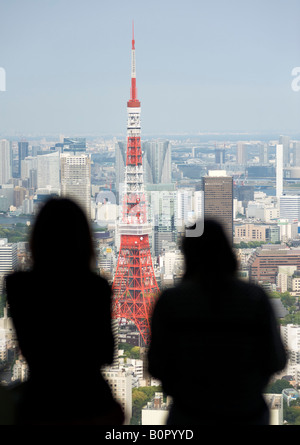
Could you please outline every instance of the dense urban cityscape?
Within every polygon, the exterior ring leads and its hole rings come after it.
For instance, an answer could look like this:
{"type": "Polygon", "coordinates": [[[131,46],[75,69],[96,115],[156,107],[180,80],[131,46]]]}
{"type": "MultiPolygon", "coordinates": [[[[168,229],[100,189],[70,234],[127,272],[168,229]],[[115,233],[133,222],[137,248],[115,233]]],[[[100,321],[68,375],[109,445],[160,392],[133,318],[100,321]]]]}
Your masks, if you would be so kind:
{"type": "MultiPolygon", "coordinates": [[[[300,142],[284,135],[272,140],[248,140],[237,135],[230,140],[209,140],[210,136],[187,137],[166,140],[154,139],[142,142],[145,187],[152,230],[149,238],[155,276],[160,289],[175,285],[183,275],[183,259],[179,244],[185,226],[205,214],[221,213],[239,261],[240,278],[258,283],[268,291],[281,324],[282,336],[289,354],[288,367],[275,379],[287,382],[283,396],[274,396],[272,402],[278,407],[278,397],[286,397],[288,401],[298,398],[299,376],[299,350],[297,340],[300,333],[300,321],[298,301],[300,293],[300,142]]],[[[0,270],[1,274],[1,343],[2,383],[7,384],[26,379],[28,370],[24,359],[19,353],[4,295],[3,278],[9,271],[31,267],[27,237],[39,205],[51,195],[71,195],[83,205],[93,225],[94,240],[97,253],[97,269],[112,285],[117,264],[120,239],[118,232],[119,200],[119,185],[124,182],[125,141],[60,137],[58,141],[45,139],[21,141],[1,140],[1,185],[0,194],[1,216],[0,270]]],[[[159,383],[148,377],[143,359],[144,346],[140,333],[133,323],[116,326],[119,349],[114,368],[104,370],[110,380],[116,382],[117,396],[122,393],[129,421],[134,416],[134,422],[164,422],[167,401],[163,401],[161,391],[147,392],[153,396],[143,408],[142,413],[136,414],[134,394],[142,387],[155,389],[159,383]]],[[[282,411],[278,410],[278,422],[283,422],[282,411]]]]}
{"type": "MultiPolygon", "coordinates": [[[[101,372],[125,414],[124,425],[165,425],[172,401],[164,392],[160,381],[149,374],[147,360],[152,310],[160,293],[179,284],[186,270],[181,244],[189,226],[206,218],[215,218],[221,223],[238,261],[238,279],[261,286],[270,298],[288,359],[285,368],[274,375],[263,393],[269,409],[271,425],[300,425],[300,134],[293,132],[197,132],[176,133],[167,131],[144,135],[140,117],[141,106],[136,86],[135,38],[132,27],[130,93],[127,104],[127,133],[122,134],[92,135],[78,131],[60,134],[27,133],[21,136],[0,127],[0,386],[12,388],[29,379],[29,367],[20,349],[6,297],[5,277],[13,272],[30,270],[32,262],[29,239],[37,215],[45,202],[52,197],[68,197],[80,205],[90,223],[96,257],[95,273],[107,279],[112,289],[112,329],[115,341],[113,364],[101,368],[101,372]]],[[[216,279],[212,286],[221,295],[222,287],[217,268],[213,272],[216,279]]],[[[0,68],[0,92],[6,88],[5,70],[0,68]]],[[[120,101],[120,107],[126,108],[126,104],[120,101]]]]}

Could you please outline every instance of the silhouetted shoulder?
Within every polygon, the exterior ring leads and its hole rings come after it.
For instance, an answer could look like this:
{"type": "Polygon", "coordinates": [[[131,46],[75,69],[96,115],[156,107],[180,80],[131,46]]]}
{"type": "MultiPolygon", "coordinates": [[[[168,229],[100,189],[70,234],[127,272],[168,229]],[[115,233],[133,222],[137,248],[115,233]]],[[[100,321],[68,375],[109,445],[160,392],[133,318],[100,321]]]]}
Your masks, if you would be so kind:
{"type": "Polygon", "coordinates": [[[263,288],[262,287],[250,282],[246,282],[238,279],[234,279],[236,280],[232,280],[232,284],[237,290],[240,294],[241,295],[248,295],[254,299],[264,299],[269,298],[267,294],[263,288]]]}
{"type": "MultiPolygon", "coordinates": [[[[58,355],[61,336],[65,336],[69,344],[69,349],[78,350],[80,344],[86,351],[98,348],[102,351],[101,360],[105,363],[112,363],[114,342],[111,329],[111,287],[105,279],[88,270],[79,275],[55,275],[39,273],[35,271],[16,272],[8,276],[6,280],[6,291],[9,308],[17,334],[20,347],[24,356],[28,359],[34,354],[38,355],[38,350],[44,348],[58,355]],[[37,337],[37,331],[43,334],[37,337]],[[87,344],[85,337],[90,338],[87,344]]],[[[65,354],[62,349],[60,354],[65,354]]]]}

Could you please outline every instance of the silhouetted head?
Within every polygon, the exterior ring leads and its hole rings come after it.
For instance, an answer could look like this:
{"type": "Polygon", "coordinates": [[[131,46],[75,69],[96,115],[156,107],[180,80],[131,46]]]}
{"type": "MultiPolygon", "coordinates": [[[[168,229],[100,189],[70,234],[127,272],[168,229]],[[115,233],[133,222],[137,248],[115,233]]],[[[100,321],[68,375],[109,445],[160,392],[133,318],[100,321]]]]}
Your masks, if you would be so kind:
{"type": "Polygon", "coordinates": [[[54,270],[59,271],[85,269],[89,269],[94,259],[94,254],[93,245],[90,227],[85,214],[79,206],[71,200],[66,198],[50,198],[42,207],[38,214],[31,234],[30,245],[33,261],[33,269],[54,270]]]}
{"type": "MultiPolygon", "coordinates": [[[[182,244],[182,248],[185,259],[185,278],[189,278],[198,279],[204,282],[208,280],[222,278],[234,276],[237,270],[237,261],[224,230],[222,226],[216,221],[209,219],[205,219],[204,224],[204,231],[202,235],[198,237],[184,237],[182,244]]],[[[195,225],[189,228],[194,229],[195,225]]]]}

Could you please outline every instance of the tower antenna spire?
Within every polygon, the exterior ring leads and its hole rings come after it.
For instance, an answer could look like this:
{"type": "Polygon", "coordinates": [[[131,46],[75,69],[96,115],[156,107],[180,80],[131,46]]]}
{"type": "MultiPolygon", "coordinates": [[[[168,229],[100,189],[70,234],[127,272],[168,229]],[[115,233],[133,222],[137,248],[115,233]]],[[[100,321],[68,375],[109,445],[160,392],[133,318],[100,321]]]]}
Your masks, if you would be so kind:
{"type": "Polygon", "coordinates": [[[134,32],[134,19],[132,22],[132,47],[133,51],[135,49],[135,45],[134,32]]]}
{"type": "Polygon", "coordinates": [[[134,27],[134,20],[132,23],[132,39],[131,60],[131,84],[130,95],[130,99],[129,103],[131,103],[131,106],[135,107],[136,106],[140,107],[140,104],[137,98],[136,76],[136,69],[135,52],[135,48],[134,27]]]}

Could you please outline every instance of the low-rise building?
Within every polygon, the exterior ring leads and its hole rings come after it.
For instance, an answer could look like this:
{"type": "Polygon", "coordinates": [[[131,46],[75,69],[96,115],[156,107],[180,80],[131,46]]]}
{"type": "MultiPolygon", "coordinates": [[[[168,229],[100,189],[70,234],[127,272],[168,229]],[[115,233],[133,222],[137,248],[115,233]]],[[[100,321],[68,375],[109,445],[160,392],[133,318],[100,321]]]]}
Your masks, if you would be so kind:
{"type": "Polygon", "coordinates": [[[23,382],[27,380],[29,376],[29,368],[25,360],[21,358],[16,360],[13,366],[12,373],[12,381],[18,381],[23,382]]]}
{"type": "Polygon", "coordinates": [[[168,398],[166,402],[163,402],[163,392],[156,392],[153,399],[149,402],[147,404],[142,410],[142,425],[165,425],[166,423],[169,412],[170,399],[168,398]]]}
{"type": "Polygon", "coordinates": [[[283,425],[283,395],[281,394],[264,394],[264,397],[268,406],[269,410],[270,418],[269,425],[283,425]]]}
{"type": "Polygon", "coordinates": [[[286,400],[288,406],[289,406],[291,401],[297,400],[299,397],[299,392],[297,391],[293,388],[287,388],[282,391],[282,393],[283,399],[286,400]]]}
{"type": "Polygon", "coordinates": [[[266,245],[257,249],[249,260],[250,280],[257,283],[265,283],[276,284],[276,280],[279,266],[296,266],[298,271],[300,268],[300,249],[289,248],[284,245],[266,245]]]}

